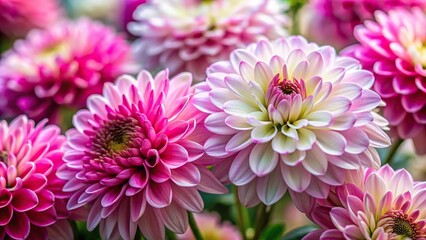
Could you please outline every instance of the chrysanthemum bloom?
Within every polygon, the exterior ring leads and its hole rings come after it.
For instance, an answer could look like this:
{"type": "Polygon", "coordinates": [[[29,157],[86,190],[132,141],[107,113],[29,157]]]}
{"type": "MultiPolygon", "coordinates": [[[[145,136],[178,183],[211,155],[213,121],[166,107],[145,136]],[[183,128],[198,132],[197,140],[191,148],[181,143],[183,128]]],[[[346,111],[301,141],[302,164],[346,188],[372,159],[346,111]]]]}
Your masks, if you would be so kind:
{"type": "Polygon", "coordinates": [[[311,40],[321,44],[328,44],[340,49],[356,42],[353,32],[355,26],[361,24],[366,20],[374,18],[374,12],[377,10],[389,11],[391,9],[399,7],[410,8],[415,6],[419,6],[426,8],[426,0],[338,0],[311,0],[302,10],[299,15],[300,26],[300,30],[302,34],[311,40]]]}
{"type": "Polygon", "coordinates": [[[395,171],[387,165],[378,170],[368,169],[361,174],[361,180],[354,183],[348,183],[335,189],[332,196],[330,196],[329,201],[321,201],[315,205],[310,214],[312,219],[323,228],[306,236],[305,239],[346,239],[350,240],[355,239],[426,239],[426,182],[414,182],[410,174],[404,169],[395,171]]]}
{"type": "Polygon", "coordinates": [[[40,0],[36,1],[20,0],[0,0],[0,33],[10,37],[23,37],[31,30],[35,28],[45,28],[61,19],[63,12],[58,0],[40,0]]]}
{"type": "MultiPolygon", "coordinates": [[[[199,214],[194,214],[195,220],[199,228],[200,232],[204,239],[213,240],[241,240],[242,238],[240,233],[236,227],[227,222],[221,223],[220,216],[216,213],[201,213],[199,214]]],[[[184,234],[176,236],[180,240],[196,240],[190,228],[184,234]]]]}
{"type": "Polygon", "coordinates": [[[426,15],[423,10],[416,8],[411,11],[401,9],[389,11],[388,15],[382,12],[376,12],[376,22],[369,21],[355,30],[355,34],[360,43],[346,49],[343,53],[359,59],[363,66],[373,72],[376,80],[374,89],[383,99],[386,103],[383,113],[384,117],[388,119],[396,135],[403,139],[413,138],[417,152],[422,154],[426,153],[425,143],[426,138],[426,33],[423,29],[426,24],[426,15]]]}
{"type": "Polygon", "coordinates": [[[33,121],[24,116],[19,116],[8,125],[5,121],[0,121],[0,239],[47,239],[47,228],[68,217],[68,213],[65,206],[67,195],[61,190],[65,182],[56,176],[56,171],[63,163],[63,153],[61,149],[65,141],[65,137],[60,134],[60,130],[56,125],[45,126],[47,121],[42,121],[36,127],[33,121]]]}
{"type": "Polygon", "coordinates": [[[18,40],[15,44],[13,49],[6,53],[0,62],[0,112],[5,115],[12,116],[23,113],[36,121],[47,117],[51,121],[55,121],[61,108],[79,108],[85,106],[86,99],[90,94],[101,92],[103,83],[112,81],[118,76],[133,69],[130,48],[128,44],[123,37],[119,36],[111,29],[99,23],[83,19],[74,22],[65,22],[59,23],[46,30],[33,30],[25,40],[18,40]]]}
{"type": "Polygon", "coordinates": [[[107,239],[119,236],[124,239],[134,239],[137,227],[147,239],[164,239],[165,227],[177,233],[184,233],[188,226],[187,211],[200,212],[203,208],[203,202],[198,190],[214,193],[223,193],[227,190],[204,165],[210,163],[199,158],[204,154],[203,146],[196,142],[199,137],[195,133],[204,134],[196,130],[205,116],[194,110],[192,103],[192,76],[188,73],[179,74],[169,81],[167,71],[162,71],[153,78],[148,72],[142,71],[136,80],[128,75],[118,79],[115,84],[106,83],[102,95],[93,95],[87,100],[88,110],[81,110],[73,118],[75,128],[67,132],[68,142],[66,146],[64,159],[66,163],[59,173],[60,177],[69,181],[64,187],[64,191],[73,193],[67,206],[71,210],[87,204],[91,206],[87,221],[88,230],[92,231],[99,223],[101,235],[107,239]]]}
{"type": "Polygon", "coordinates": [[[137,56],[146,67],[152,70],[162,66],[168,67],[172,74],[183,71],[189,71],[193,73],[196,80],[204,80],[206,68],[213,62],[226,59],[231,51],[235,49],[256,41],[261,37],[273,39],[286,34],[285,28],[288,24],[288,18],[282,13],[287,9],[287,5],[278,0],[217,0],[213,1],[193,0],[153,0],[137,9],[134,16],[139,23],[129,24],[129,30],[137,36],[141,36],[140,40],[135,43],[135,51],[137,56]]]}
{"type": "Polygon", "coordinates": [[[200,110],[209,114],[205,121],[206,128],[213,134],[205,143],[206,154],[218,158],[234,156],[231,160],[221,161],[217,166],[219,172],[228,172],[230,181],[239,187],[239,195],[242,202],[249,207],[261,201],[266,204],[272,204],[280,199],[288,188],[296,192],[305,192],[315,197],[323,198],[327,196],[330,185],[342,184],[345,170],[357,169],[361,166],[380,167],[380,162],[374,147],[385,147],[389,145],[389,138],[374,121],[378,114],[370,112],[380,104],[380,97],[369,89],[373,83],[374,79],[371,73],[362,69],[355,59],[336,56],[334,49],[328,46],[320,47],[313,43],[308,43],[303,37],[288,37],[271,42],[263,40],[244,49],[237,50],[232,53],[229,60],[212,64],[207,71],[206,83],[201,84],[194,101],[200,110]]]}

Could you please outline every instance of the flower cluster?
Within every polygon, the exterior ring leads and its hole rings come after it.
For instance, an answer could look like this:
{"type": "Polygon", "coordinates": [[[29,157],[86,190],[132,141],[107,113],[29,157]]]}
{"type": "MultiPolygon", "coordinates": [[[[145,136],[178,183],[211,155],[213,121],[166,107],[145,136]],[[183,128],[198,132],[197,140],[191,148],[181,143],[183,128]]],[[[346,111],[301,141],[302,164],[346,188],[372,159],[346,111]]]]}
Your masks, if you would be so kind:
{"type": "Polygon", "coordinates": [[[417,155],[426,153],[426,0],[322,0],[300,1],[266,0],[75,0],[0,0],[0,205],[0,239],[129,239],[141,238],[150,240],[173,239],[276,239],[417,240],[426,239],[426,185],[406,170],[415,147],[417,155]],[[309,220],[319,226],[292,230],[301,222],[309,220]],[[75,20],[62,16],[65,9],[75,20]],[[402,143],[406,150],[402,155],[398,149],[402,143]],[[313,42],[295,34],[299,31],[313,42]],[[283,222],[291,216],[292,224],[283,222]]]}
{"type": "Polygon", "coordinates": [[[60,115],[61,108],[80,108],[84,106],[86,98],[91,94],[101,92],[104,83],[114,81],[116,77],[126,72],[134,71],[130,48],[125,39],[115,34],[112,29],[98,23],[86,19],[82,19],[75,22],[61,22],[46,30],[36,30],[30,33],[25,40],[18,40],[14,45],[13,49],[5,53],[0,62],[0,114],[7,116],[15,116],[19,114],[26,114],[31,118],[38,121],[46,117],[51,121],[57,122],[60,115]]]}
{"type": "Polygon", "coordinates": [[[140,39],[135,45],[137,57],[144,63],[144,67],[152,70],[161,66],[166,67],[174,74],[184,71],[189,71],[193,73],[196,80],[203,80],[205,76],[205,70],[208,65],[216,61],[226,59],[231,51],[235,49],[256,41],[261,37],[265,37],[273,39],[286,34],[284,28],[289,25],[289,20],[282,13],[287,7],[280,0],[255,0],[251,1],[241,0],[219,0],[213,1],[191,0],[155,0],[141,6],[135,13],[136,18],[139,22],[129,26],[131,31],[136,35],[141,35],[140,39]]]}

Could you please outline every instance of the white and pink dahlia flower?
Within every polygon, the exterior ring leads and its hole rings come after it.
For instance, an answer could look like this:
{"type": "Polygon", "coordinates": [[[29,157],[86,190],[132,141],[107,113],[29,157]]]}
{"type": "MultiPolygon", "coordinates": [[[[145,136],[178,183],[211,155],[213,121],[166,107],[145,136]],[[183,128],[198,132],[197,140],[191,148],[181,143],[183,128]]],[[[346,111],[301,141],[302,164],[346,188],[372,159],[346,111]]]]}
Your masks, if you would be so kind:
{"type": "Polygon", "coordinates": [[[74,22],[60,22],[45,30],[34,30],[23,40],[18,40],[12,49],[5,53],[0,62],[0,114],[9,117],[23,113],[37,121],[47,117],[51,121],[56,122],[60,116],[59,112],[63,108],[77,109],[83,107],[87,98],[90,94],[102,92],[103,83],[114,81],[116,77],[126,72],[134,71],[130,48],[124,37],[117,35],[112,29],[101,24],[87,19],[81,19],[74,22]]]}
{"type": "Polygon", "coordinates": [[[381,100],[377,94],[369,89],[373,84],[374,79],[371,73],[362,69],[357,60],[347,57],[338,57],[333,48],[327,46],[319,47],[313,43],[308,43],[303,37],[289,37],[271,41],[263,40],[244,49],[237,50],[232,53],[229,60],[216,63],[207,68],[207,81],[199,85],[195,99],[196,107],[209,115],[205,121],[206,127],[212,134],[205,143],[206,153],[215,158],[226,158],[216,165],[216,172],[228,174],[230,182],[238,186],[240,200],[247,206],[252,206],[261,201],[266,204],[272,204],[280,199],[288,188],[295,192],[305,192],[314,197],[325,198],[331,186],[343,184],[345,171],[357,169],[361,166],[380,167],[380,161],[374,148],[388,146],[390,141],[378,124],[382,124],[383,119],[371,111],[378,106],[381,100]]]}
{"type": "Polygon", "coordinates": [[[360,43],[346,49],[343,53],[357,58],[365,68],[373,72],[376,80],[374,89],[382,98],[387,105],[383,109],[383,115],[388,119],[394,135],[402,139],[413,139],[418,154],[426,154],[426,105],[426,33],[425,29],[426,23],[426,12],[418,7],[411,10],[402,9],[392,10],[387,13],[376,12],[376,22],[370,21],[356,28],[355,35],[360,43]]]}
{"type": "Polygon", "coordinates": [[[189,71],[193,73],[196,80],[204,80],[206,68],[213,62],[226,59],[231,51],[256,41],[263,37],[274,39],[283,35],[287,35],[285,28],[289,26],[289,20],[283,13],[288,6],[279,0],[217,0],[213,1],[193,0],[154,0],[140,6],[136,11],[134,17],[138,22],[129,25],[129,29],[135,36],[140,36],[140,40],[136,42],[135,47],[136,55],[144,66],[152,70],[160,66],[169,68],[172,74],[183,71],[189,71]]]}
{"type": "MultiPolygon", "coordinates": [[[[63,163],[63,150],[61,149],[65,142],[65,137],[60,134],[60,129],[55,125],[45,126],[47,121],[42,121],[36,127],[34,122],[26,117],[21,115],[15,119],[8,125],[6,121],[0,121],[0,239],[47,239],[48,228],[60,223],[64,230],[72,228],[64,219],[68,218],[69,214],[66,208],[67,194],[61,191],[66,181],[59,179],[56,175],[57,170],[63,163]]],[[[54,240],[57,235],[51,236],[54,240]]],[[[72,238],[72,233],[67,237],[72,238]]]]}
{"type": "Polygon", "coordinates": [[[122,76],[114,83],[106,83],[102,95],[93,95],[87,100],[88,109],[79,111],[74,117],[73,121],[75,128],[67,132],[68,143],[65,148],[64,159],[66,163],[58,173],[61,178],[68,181],[63,190],[72,193],[68,206],[71,210],[87,204],[91,207],[87,222],[88,229],[92,231],[99,224],[101,236],[107,239],[119,237],[133,240],[138,227],[147,239],[164,239],[165,227],[177,233],[184,233],[188,226],[187,211],[200,212],[203,208],[203,201],[198,190],[213,193],[223,193],[227,190],[206,167],[210,163],[201,159],[204,152],[203,146],[198,143],[199,139],[205,133],[196,130],[206,116],[196,111],[192,104],[192,76],[188,73],[182,73],[169,80],[168,71],[162,71],[153,78],[148,72],[142,71],[135,80],[132,76],[122,76]]]}
{"type": "Polygon", "coordinates": [[[46,28],[58,21],[61,20],[64,13],[59,0],[39,0],[35,1],[21,0],[0,0],[0,35],[3,34],[9,37],[23,37],[31,30],[37,28],[46,28]]]}
{"type": "Polygon", "coordinates": [[[322,229],[311,233],[304,238],[307,239],[346,239],[350,240],[355,239],[370,239],[374,240],[385,239],[426,239],[426,182],[414,182],[410,174],[404,169],[395,171],[387,165],[378,170],[368,169],[359,172],[359,176],[354,177],[359,181],[350,182],[335,188],[327,201],[322,200],[318,200],[309,213],[311,219],[316,223],[320,225],[322,229]]]}

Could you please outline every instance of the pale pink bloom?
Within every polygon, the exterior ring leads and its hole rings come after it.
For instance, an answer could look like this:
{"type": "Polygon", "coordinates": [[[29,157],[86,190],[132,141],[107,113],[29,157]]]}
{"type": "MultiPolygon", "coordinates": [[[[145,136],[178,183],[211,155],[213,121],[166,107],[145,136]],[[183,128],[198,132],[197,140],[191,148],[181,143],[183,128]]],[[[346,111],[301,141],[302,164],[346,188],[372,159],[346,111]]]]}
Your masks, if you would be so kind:
{"type": "Polygon", "coordinates": [[[387,165],[378,170],[368,169],[359,172],[360,176],[354,177],[358,180],[348,182],[344,186],[335,187],[327,200],[317,200],[308,213],[309,217],[323,228],[306,236],[305,239],[370,239],[374,240],[385,239],[426,239],[426,182],[414,182],[410,174],[404,169],[395,171],[387,165]]]}
{"type": "Polygon", "coordinates": [[[371,73],[362,69],[356,60],[348,57],[338,57],[333,48],[327,46],[319,47],[313,43],[308,43],[303,37],[288,37],[271,42],[263,40],[244,49],[235,50],[228,61],[217,62],[208,68],[206,82],[199,85],[198,92],[195,98],[196,107],[209,115],[205,121],[206,127],[212,134],[205,144],[206,153],[212,157],[226,158],[215,167],[220,174],[229,174],[229,181],[238,186],[240,200],[247,206],[252,206],[261,201],[266,204],[273,204],[281,198],[288,188],[295,192],[305,192],[315,197],[326,198],[330,186],[341,185],[346,171],[359,169],[360,166],[379,167],[380,163],[375,147],[385,147],[389,145],[389,138],[374,121],[380,117],[372,111],[380,104],[380,96],[368,89],[373,85],[374,79],[371,73]]]}
{"type": "Polygon", "coordinates": [[[288,7],[280,0],[217,0],[213,1],[191,0],[153,0],[139,7],[134,14],[137,23],[129,24],[129,29],[135,36],[141,36],[135,45],[136,54],[144,66],[152,70],[161,66],[170,68],[171,75],[183,71],[189,71],[193,73],[196,80],[204,80],[206,68],[213,62],[226,59],[231,51],[235,49],[256,41],[263,37],[273,39],[286,34],[285,28],[288,27],[289,20],[283,13],[288,7]]]}
{"type": "Polygon", "coordinates": [[[417,7],[410,11],[401,9],[388,11],[390,13],[376,12],[376,22],[371,21],[365,22],[365,26],[360,26],[355,30],[355,34],[360,43],[344,50],[344,54],[357,58],[365,68],[373,72],[376,79],[374,89],[383,99],[386,103],[383,113],[384,117],[388,119],[394,134],[403,139],[413,139],[415,144],[417,153],[422,154],[426,153],[425,143],[426,139],[426,33],[425,29],[426,23],[426,13],[417,7]]]}
{"type": "Polygon", "coordinates": [[[373,19],[375,10],[390,11],[388,10],[400,7],[409,8],[416,6],[420,6],[426,8],[426,0],[310,0],[308,4],[304,6],[299,15],[300,27],[301,33],[309,39],[321,44],[328,44],[340,49],[348,46],[356,42],[353,32],[355,26],[361,24],[366,20],[373,19]]]}
{"type": "Polygon", "coordinates": [[[10,37],[23,37],[31,30],[35,28],[45,28],[61,19],[64,12],[60,5],[60,1],[56,0],[36,0],[38,1],[30,0],[0,0],[0,33],[10,37]]]}
{"type": "MultiPolygon", "coordinates": [[[[216,213],[201,213],[199,214],[194,214],[195,220],[199,228],[200,232],[204,239],[213,240],[242,240],[241,234],[236,227],[231,224],[227,222],[220,223],[220,216],[216,213]]],[[[184,234],[176,236],[180,240],[196,240],[190,228],[184,234]]]]}
{"type": "Polygon", "coordinates": [[[37,121],[47,117],[50,121],[57,122],[59,116],[59,111],[63,108],[77,109],[85,106],[86,98],[91,94],[101,92],[104,83],[113,81],[118,76],[133,69],[130,48],[124,37],[118,35],[111,29],[99,23],[85,19],[81,19],[74,22],[61,22],[45,30],[34,30],[23,40],[18,40],[12,49],[5,53],[0,62],[0,114],[8,116],[15,116],[22,113],[37,121]]]}
{"type": "Polygon", "coordinates": [[[99,224],[101,236],[107,239],[120,237],[124,239],[133,239],[138,227],[147,239],[164,239],[165,227],[177,233],[184,233],[188,226],[187,211],[200,212],[203,208],[203,201],[198,190],[214,193],[223,193],[227,190],[206,167],[210,163],[201,158],[205,150],[198,142],[203,132],[198,130],[205,116],[196,111],[192,104],[193,90],[191,73],[182,73],[169,80],[167,71],[161,71],[153,78],[147,71],[142,71],[135,80],[132,76],[122,76],[114,83],[105,83],[102,95],[92,95],[87,102],[88,109],[80,110],[74,117],[73,121],[75,128],[67,132],[68,143],[65,148],[64,159],[66,163],[58,173],[60,177],[68,181],[63,190],[73,194],[67,206],[71,210],[87,204],[91,207],[87,222],[88,230],[92,231],[99,224]]]}
{"type": "MultiPolygon", "coordinates": [[[[70,227],[66,219],[69,215],[66,208],[67,194],[61,191],[66,182],[56,177],[56,171],[63,163],[63,152],[61,148],[65,142],[65,137],[60,134],[60,129],[55,125],[45,126],[47,120],[40,122],[36,127],[34,122],[26,117],[21,115],[14,120],[8,125],[4,120],[0,122],[0,239],[46,239],[48,235],[48,228],[53,226],[59,221],[63,227],[70,227]]],[[[71,232],[68,239],[73,237],[71,232]]]]}

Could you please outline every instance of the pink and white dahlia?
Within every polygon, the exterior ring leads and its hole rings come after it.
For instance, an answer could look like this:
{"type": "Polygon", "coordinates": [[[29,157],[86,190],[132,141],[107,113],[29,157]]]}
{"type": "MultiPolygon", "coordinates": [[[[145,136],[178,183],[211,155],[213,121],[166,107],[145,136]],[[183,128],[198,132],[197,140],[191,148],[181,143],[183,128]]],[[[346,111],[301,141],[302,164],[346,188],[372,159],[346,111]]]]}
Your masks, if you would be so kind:
{"type": "MultiPolygon", "coordinates": [[[[242,240],[242,236],[236,227],[231,224],[227,222],[221,223],[220,216],[216,213],[201,213],[199,214],[194,214],[195,220],[199,228],[200,232],[204,239],[213,240],[242,240]]],[[[180,240],[196,240],[192,232],[189,228],[184,234],[176,236],[180,240]]]]}
{"type": "Polygon", "coordinates": [[[321,44],[328,44],[340,49],[356,43],[356,40],[353,33],[354,28],[365,21],[374,18],[374,11],[379,10],[388,11],[395,8],[409,8],[417,6],[426,8],[426,0],[311,0],[302,10],[299,16],[300,26],[300,30],[302,34],[311,40],[321,44]]]}
{"type": "Polygon", "coordinates": [[[361,176],[360,180],[353,183],[346,183],[345,185],[335,188],[328,201],[319,200],[311,210],[309,214],[312,220],[320,225],[323,228],[306,236],[305,239],[370,239],[374,240],[385,239],[426,239],[426,182],[414,182],[410,174],[404,169],[395,171],[387,165],[378,170],[368,169],[359,172],[361,176]]]}
{"type": "Polygon", "coordinates": [[[369,21],[355,30],[355,34],[360,43],[345,50],[344,54],[353,56],[359,60],[365,68],[373,72],[376,79],[374,89],[383,99],[387,103],[382,113],[389,121],[395,135],[403,139],[413,138],[418,153],[425,154],[426,150],[425,144],[426,138],[426,33],[424,29],[426,22],[426,15],[423,10],[416,8],[411,11],[400,9],[391,11],[387,14],[380,12],[375,13],[377,22],[369,21]]]}
{"type": "Polygon", "coordinates": [[[111,29],[99,23],[84,19],[73,22],[62,22],[55,25],[46,30],[33,30],[25,40],[18,40],[15,44],[13,49],[5,53],[0,62],[0,115],[13,116],[23,113],[37,121],[47,117],[52,121],[58,120],[60,108],[79,108],[85,106],[86,99],[90,94],[101,92],[104,83],[113,81],[116,77],[126,72],[133,70],[130,48],[124,37],[119,36],[111,29]]]}
{"type": "Polygon", "coordinates": [[[200,85],[195,100],[197,108],[210,115],[205,120],[206,127],[212,134],[205,144],[206,154],[218,158],[228,158],[217,165],[217,171],[229,173],[229,181],[238,186],[240,199],[246,206],[252,206],[261,201],[266,204],[273,204],[281,198],[288,188],[295,192],[305,192],[314,197],[323,198],[327,196],[330,186],[342,184],[345,171],[357,169],[361,166],[380,167],[380,161],[374,148],[388,146],[390,141],[388,137],[376,123],[375,119],[380,117],[371,111],[379,105],[380,97],[369,89],[374,81],[372,74],[362,69],[356,60],[348,57],[338,57],[333,48],[327,46],[319,47],[313,43],[309,43],[302,37],[280,38],[272,42],[263,40],[244,49],[237,50],[232,53],[229,60],[216,63],[208,67],[206,83],[200,85]]]}
{"type": "Polygon", "coordinates": [[[71,210],[87,204],[91,207],[87,222],[88,229],[92,231],[99,224],[101,236],[107,239],[119,237],[133,240],[138,227],[147,239],[164,239],[165,227],[177,233],[184,233],[188,226],[187,211],[200,212],[203,208],[203,201],[198,190],[214,193],[222,193],[228,191],[205,166],[210,163],[199,158],[204,154],[203,146],[198,143],[199,136],[204,134],[196,129],[202,122],[205,116],[196,111],[192,104],[193,87],[191,87],[192,77],[189,73],[182,73],[169,80],[168,71],[162,71],[153,78],[148,72],[142,71],[135,80],[130,76],[120,77],[114,84],[106,82],[102,95],[93,95],[87,100],[88,109],[79,111],[74,117],[73,121],[75,128],[67,132],[68,143],[65,148],[64,159],[66,163],[59,172],[60,177],[68,181],[63,190],[72,193],[68,206],[71,210]]]}
{"type": "Polygon", "coordinates": [[[136,55],[145,66],[150,69],[155,69],[161,66],[169,68],[172,74],[184,71],[189,71],[193,73],[196,80],[204,80],[206,68],[213,62],[226,59],[233,50],[256,41],[262,37],[273,39],[286,34],[285,28],[289,22],[288,18],[282,13],[288,8],[281,0],[217,0],[213,1],[199,0],[152,0],[137,9],[134,16],[138,23],[129,24],[129,28],[134,35],[142,37],[135,44],[136,55]]]}
{"type": "Polygon", "coordinates": [[[62,18],[63,11],[58,0],[40,0],[36,1],[20,0],[0,0],[0,35],[3,34],[10,37],[23,37],[31,30],[35,28],[45,28],[56,22],[62,18]]]}
{"type": "MultiPolygon", "coordinates": [[[[69,214],[66,208],[67,194],[61,191],[65,182],[56,176],[56,171],[63,163],[63,152],[61,148],[65,142],[65,137],[60,134],[60,130],[56,125],[45,126],[47,120],[40,122],[36,127],[33,121],[22,115],[13,120],[9,126],[4,120],[0,122],[0,239],[47,239],[48,228],[67,218],[69,214]]],[[[66,227],[68,222],[64,222],[66,227]]]]}

